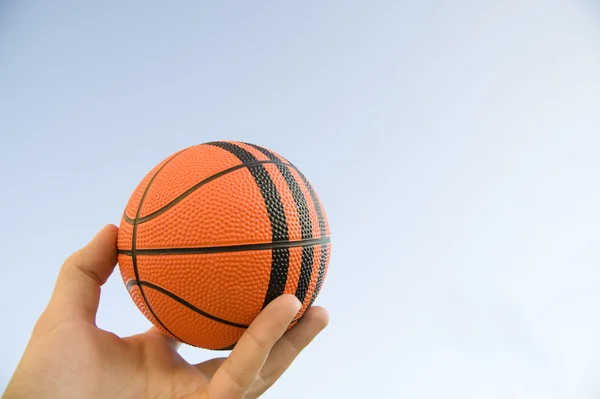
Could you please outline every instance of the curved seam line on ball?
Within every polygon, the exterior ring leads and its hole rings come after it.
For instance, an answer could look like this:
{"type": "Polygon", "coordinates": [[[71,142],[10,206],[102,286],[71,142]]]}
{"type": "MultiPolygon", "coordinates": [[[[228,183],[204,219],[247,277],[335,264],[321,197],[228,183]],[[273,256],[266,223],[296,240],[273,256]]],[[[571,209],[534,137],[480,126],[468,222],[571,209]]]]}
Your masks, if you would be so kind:
{"type": "Polygon", "coordinates": [[[137,236],[138,219],[146,196],[152,183],[165,166],[168,164],[179,155],[191,147],[182,150],[175,154],[162,165],[151,178],[142,195],[136,213],[136,220],[133,225],[132,234],[132,244],[131,255],[135,278],[143,300],[149,310],[160,325],[170,334],[179,341],[184,342],[181,338],[178,337],[165,326],[159,318],[149,302],[149,301],[140,284],[140,279],[137,264],[136,244],[137,236]]]}
{"type": "Polygon", "coordinates": [[[173,293],[159,286],[154,284],[147,281],[142,280],[138,282],[132,280],[127,284],[131,287],[135,285],[142,286],[152,289],[161,293],[167,296],[188,308],[193,311],[205,317],[210,319],[233,327],[242,328],[248,328],[249,325],[242,324],[223,319],[206,312],[202,310],[173,293]]]}
{"type": "Polygon", "coordinates": [[[216,351],[230,351],[234,349],[237,343],[237,340],[236,342],[226,347],[222,348],[216,349],[216,351]]]}
{"type": "Polygon", "coordinates": [[[190,195],[204,185],[218,178],[235,171],[244,168],[249,168],[265,164],[273,164],[281,166],[292,166],[289,164],[281,161],[265,160],[240,164],[216,173],[204,179],[188,189],[173,200],[159,209],[145,216],[138,218],[130,218],[125,212],[123,216],[126,223],[130,224],[134,224],[136,220],[140,224],[151,220],[165,212],[190,195]]]}
{"type": "MultiPolygon", "coordinates": [[[[229,246],[201,247],[164,248],[158,248],[138,249],[134,250],[136,255],[152,255],[197,254],[202,254],[223,253],[249,251],[276,249],[283,249],[299,247],[322,245],[330,243],[330,237],[292,241],[281,241],[266,243],[229,246]]],[[[118,254],[131,256],[132,250],[118,250],[118,254]]]]}

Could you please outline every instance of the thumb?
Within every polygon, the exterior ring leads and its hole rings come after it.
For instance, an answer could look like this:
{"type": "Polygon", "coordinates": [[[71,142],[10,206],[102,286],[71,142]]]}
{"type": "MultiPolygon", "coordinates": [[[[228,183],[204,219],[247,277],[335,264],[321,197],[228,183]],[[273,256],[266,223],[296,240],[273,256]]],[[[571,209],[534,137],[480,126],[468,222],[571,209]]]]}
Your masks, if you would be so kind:
{"type": "Polygon", "coordinates": [[[107,225],[84,247],[70,256],[64,263],[59,273],[52,296],[46,310],[47,316],[53,319],[77,319],[95,323],[95,318],[98,308],[100,296],[100,288],[106,281],[112,272],[117,262],[117,236],[118,228],[113,225],[107,225]]]}

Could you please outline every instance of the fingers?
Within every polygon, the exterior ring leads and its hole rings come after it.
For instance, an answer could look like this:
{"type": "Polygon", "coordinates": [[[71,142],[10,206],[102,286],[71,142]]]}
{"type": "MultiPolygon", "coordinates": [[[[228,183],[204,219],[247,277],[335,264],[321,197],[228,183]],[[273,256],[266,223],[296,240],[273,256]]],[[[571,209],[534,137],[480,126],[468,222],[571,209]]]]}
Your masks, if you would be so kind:
{"type": "Polygon", "coordinates": [[[100,288],[106,281],[112,272],[117,262],[117,236],[118,228],[112,224],[103,228],[85,247],[76,252],[67,259],[61,269],[47,310],[51,317],[70,318],[78,318],[94,323],[100,296],[100,288]]]}
{"type": "Polygon", "coordinates": [[[301,352],[329,323],[329,317],[328,313],[324,308],[318,307],[312,307],[306,313],[302,319],[278,341],[272,349],[268,358],[260,374],[261,378],[264,383],[262,388],[265,390],[275,383],[278,378],[283,374],[301,352]]]}
{"type": "Polygon", "coordinates": [[[229,399],[243,398],[246,392],[250,387],[264,364],[273,346],[281,337],[301,307],[300,302],[292,295],[283,295],[270,303],[257,317],[240,339],[232,352],[215,374],[209,387],[210,398],[229,399]]]}

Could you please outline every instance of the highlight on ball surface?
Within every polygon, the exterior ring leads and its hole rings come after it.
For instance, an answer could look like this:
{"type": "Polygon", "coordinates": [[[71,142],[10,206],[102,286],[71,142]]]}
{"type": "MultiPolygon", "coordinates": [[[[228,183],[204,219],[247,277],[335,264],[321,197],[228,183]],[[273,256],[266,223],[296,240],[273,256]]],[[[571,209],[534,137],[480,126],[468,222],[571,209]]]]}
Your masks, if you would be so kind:
{"type": "Polygon", "coordinates": [[[326,276],[330,255],[330,230],[323,205],[309,181],[294,165],[277,153],[253,144],[231,141],[219,141],[192,146],[167,157],[147,174],[131,195],[121,220],[118,239],[118,260],[121,276],[134,302],[147,319],[172,338],[193,346],[216,350],[231,350],[248,326],[266,305],[281,294],[294,294],[303,304],[291,327],[296,323],[317,298],[326,276]]]}

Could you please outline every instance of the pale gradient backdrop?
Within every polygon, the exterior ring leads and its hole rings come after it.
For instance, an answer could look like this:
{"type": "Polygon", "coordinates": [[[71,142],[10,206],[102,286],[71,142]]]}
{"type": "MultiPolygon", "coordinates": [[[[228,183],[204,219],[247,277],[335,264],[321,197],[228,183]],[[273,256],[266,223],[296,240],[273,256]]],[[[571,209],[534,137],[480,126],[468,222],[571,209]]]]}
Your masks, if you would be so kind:
{"type": "MultiPolygon", "coordinates": [[[[150,168],[172,152],[200,142],[223,139],[251,141],[276,150],[300,167],[320,193],[331,221],[333,245],[330,272],[318,302],[331,312],[331,325],[306,351],[265,398],[513,398],[544,399],[597,398],[600,394],[600,8],[596,2],[546,0],[466,1],[212,1],[38,1],[0,0],[0,170],[2,219],[0,308],[1,312],[0,388],[4,388],[25,346],[33,324],[44,307],[63,259],[90,239],[105,223],[118,223],[129,194],[150,168]]],[[[115,273],[104,288],[98,325],[123,336],[149,328],[115,273]]],[[[213,356],[211,352],[185,347],[180,352],[193,363],[213,356]]]]}

